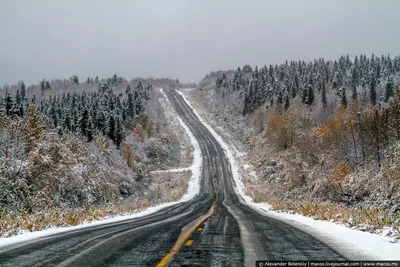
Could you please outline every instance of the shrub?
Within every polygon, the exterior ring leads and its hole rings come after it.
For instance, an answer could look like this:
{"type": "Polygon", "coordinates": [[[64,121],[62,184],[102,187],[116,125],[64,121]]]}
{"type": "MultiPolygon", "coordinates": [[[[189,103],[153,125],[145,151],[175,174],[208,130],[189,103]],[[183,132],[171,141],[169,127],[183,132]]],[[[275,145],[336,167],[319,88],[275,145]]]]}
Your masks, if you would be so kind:
{"type": "Polygon", "coordinates": [[[285,150],[289,148],[293,144],[297,129],[297,120],[294,114],[288,113],[284,114],[280,114],[274,115],[270,118],[268,122],[268,126],[266,136],[279,150],[285,150]]]}

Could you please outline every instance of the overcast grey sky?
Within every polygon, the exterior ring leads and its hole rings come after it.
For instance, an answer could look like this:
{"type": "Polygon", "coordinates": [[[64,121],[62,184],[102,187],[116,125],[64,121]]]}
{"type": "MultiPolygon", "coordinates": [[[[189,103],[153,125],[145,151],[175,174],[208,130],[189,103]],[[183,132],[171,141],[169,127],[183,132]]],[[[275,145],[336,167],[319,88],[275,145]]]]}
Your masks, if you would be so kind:
{"type": "Polygon", "coordinates": [[[35,83],[44,78],[65,78],[75,74],[81,79],[97,76],[108,77],[115,73],[129,79],[135,77],[168,77],[197,82],[207,73],[213,70],[234,68],[245,64],[258,65],[282,63],[286,60],[308,60],[320,57],[332,59],[344,54],[353,55],[363,53],[399,55],[400,45],[400,0],[311,0],[307,1],[285,0],[141,0],[64,0],[40,0],[30,1],[0,0],[0,84],[13,83],[23,79],[28,84],[35,83]]]}

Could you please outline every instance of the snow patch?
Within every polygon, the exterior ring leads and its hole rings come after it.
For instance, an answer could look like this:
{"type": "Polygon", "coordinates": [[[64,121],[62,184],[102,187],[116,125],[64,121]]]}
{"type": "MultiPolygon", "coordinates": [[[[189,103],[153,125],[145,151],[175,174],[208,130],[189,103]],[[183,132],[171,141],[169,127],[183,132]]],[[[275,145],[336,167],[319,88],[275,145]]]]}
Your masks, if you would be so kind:
{"type": "Polygon", "coordinates": [[[190,171],[192,170],[191,167],[187,167],[185,168],[170,169],[166,170],[158,170],[152,171],[150,172],[156,174],[163,173],[174,173],[181,172],[190,171]]]}
{"type": "MultiPolygon", "coordinates": [[[[389,237],[384,237],[374,234],[349,228],[343,225],[325,221],[318,220],[298,214],[292,214],[273,211],[259,211],[269,217],[282,221],[299,229],[318,239],[331,247],[350,260],[400,260],[400,243],[393,243],[393,238],[389,237]]],[[[265,203],[256,203],[261,206],[265,203]]]]}

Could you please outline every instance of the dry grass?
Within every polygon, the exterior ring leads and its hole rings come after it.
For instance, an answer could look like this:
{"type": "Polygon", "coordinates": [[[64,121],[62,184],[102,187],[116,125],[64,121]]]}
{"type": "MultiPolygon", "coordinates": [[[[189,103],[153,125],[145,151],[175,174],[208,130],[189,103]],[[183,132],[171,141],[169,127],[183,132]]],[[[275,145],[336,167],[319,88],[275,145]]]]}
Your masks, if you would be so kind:
{"type": "Polygon", "coordinates": [[[30,232],[43,230],[52,227],[62,227],[78,225],[87,222],[99,220],[107,216],[114,216],[128,213],[137,212],[149,206],[148,201],[137,203],[127,203],[119,205],[104,205],[92,207],[82,208],[60,209],[60,208],[44,210],[40,212],[31,214],[18,212],[8,213],[4,212],[0,214],[0,236],[5,237],[11,236],[19,233],[22,231],[30,231],[30,232]]]}
{"type": "Polygon", "coordinates": [[[159,183],[152,185],[150,189],[157,197],[152,201],[147,200],[139,202],[131,202],[116,204],[108,204],[88,207],[86,208],[74,208],[66,209],[56,208],[43,210],[35,213],[19,212],[4,212],[0,213],[0,237],[6,237],[18,234],[22,231],[30,231],[30,232],[43,230],[52,227],[62,227],[78,225],[87,222],[91,222],[102,219],[108,216],[113,216],[127,214],[140,211],[152,205],[179,200],[186,192],[188,187],[188,182],[191,176],[191,171],[183,171],[185,172],[157,174],[159,183]]]}
{"type": "MultiPolygon", "coordinates": [[[[400,231],[400,213],[392,214],[386,211],[380,211],[376,209],[371,209],[363,210],[351,208],[343,205],[330,203],[320,203],[304,202],[289,200],[284,200],[274,199],[268,196],[265,189],[259,190],[260,187],[250,186],[250,187],[246,185],[246,193],[252,197],[255,202],[264,203],[268,203],[274,211],[283,211],[293,213],[298,213],[305,216],[311,217],[318,220],[323,220],[330,221],[346,225],[347,226],[364,231],[372,232],[383,229],[386,227],[391,227],[399,231],[400,231]]],[[[396,238],[400,239],[400,235],[396,238]]]]}

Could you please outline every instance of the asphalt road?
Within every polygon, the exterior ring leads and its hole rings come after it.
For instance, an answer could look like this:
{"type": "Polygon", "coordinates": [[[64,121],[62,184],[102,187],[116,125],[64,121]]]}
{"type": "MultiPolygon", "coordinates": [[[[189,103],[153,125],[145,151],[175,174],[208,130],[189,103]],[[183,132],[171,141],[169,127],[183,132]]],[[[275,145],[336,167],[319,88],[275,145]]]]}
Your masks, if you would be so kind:
{"type": "Polygon", "coordinates": [[[254,266],[256,260],[344,260],[344,258],[327,246],[305,233],[282,222],[263,216],[241,202],[235,193],[230,165],[221,146],[197,118],[191,109],[177,93],[172,90],[164,90],[179,115],[192,131],[199,143],[203,157],[202,177],[199,195],[191,201],[175,205],[161,210],[155,214],[129,220],[62,233],[7,247],[0,248],[0,266],[254,266]]]}

